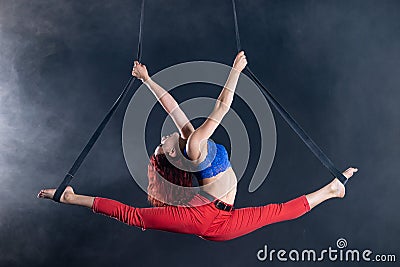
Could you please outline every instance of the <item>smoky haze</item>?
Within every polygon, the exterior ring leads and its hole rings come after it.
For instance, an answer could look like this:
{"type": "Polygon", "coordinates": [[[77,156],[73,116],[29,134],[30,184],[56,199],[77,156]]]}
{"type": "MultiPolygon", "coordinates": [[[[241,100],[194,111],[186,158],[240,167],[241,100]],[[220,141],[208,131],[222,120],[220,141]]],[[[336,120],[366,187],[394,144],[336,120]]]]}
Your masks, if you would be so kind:
{"type": "MultiPolygon", "coordinates": [[[[399,257],[400,216],[397,211],[400,183],[398,178],[400,122],[400,2],[363,0],[341,1],[286,1],[236,0],[243,48],[253,71],[341,169],[353,165],[361,169],[348,184],[346,199],[327,202],[300,219],[269,226],[243,237],[223,243],[214,243],[191,236],[134,228],[84,209],[36,199],[39,189],[57,186],[102,118],[121,91],[129,77],[137,42],[140,1],[114,0],[60,1],[40,0],[0,0],[0,266],[109,266],[113,265],[158,266],[253,266],[267,264],[257,261],[256,254],[265,244],[276,249],[335,247],[336,239],[345,237],[351,248],[368,249],[378,253],[395,254],[399,257]]],[[[145,10],[143,63],[154,73],[177,63],[196,60],[207,60],[231,64],[235,55],[235,45],[231,1],[147,0],[145,10]]],[[[316,189],[329,181],[330,175],[298,139],[276,113],[277,149],[273,166],[262,186],[254,194],[247,191],[258,153],[256,149],[245,175],[240,181],[235,206],[240,207],[285,201],[316,189]]],[[[146,196],[133,181],[124,161],[121,142],[122,123],[127,101],[124,101],[77,174],[72,184],[77,193],[112,198],[137,207],[147,206],[146,196]]],[[[186,86],[173,91],[178,100],[203,95],[218,96],[218,88],[202,84],[186,86]]],[[[235,99],[233,106],[246,122],[247,127],[257,127],[251,114],[251,107],[243,107],[241,101],[235,99]]],[[[160,128],[157,122],[148,125],[150,148],[157,145],[160,128]]],[[[221,129],[213,139],[227,145],[226,134],[221,129]]],[[[322,262],[322,266],[338,266],[338,263],[322,262]]],[[[269,266],[280,266],[279,262],[271,262],[269,266]]],[[[158,108],[161,118],[166,115],[158,108]]],[[[309,266],[306,262],[295,266],[309,266]]]]}

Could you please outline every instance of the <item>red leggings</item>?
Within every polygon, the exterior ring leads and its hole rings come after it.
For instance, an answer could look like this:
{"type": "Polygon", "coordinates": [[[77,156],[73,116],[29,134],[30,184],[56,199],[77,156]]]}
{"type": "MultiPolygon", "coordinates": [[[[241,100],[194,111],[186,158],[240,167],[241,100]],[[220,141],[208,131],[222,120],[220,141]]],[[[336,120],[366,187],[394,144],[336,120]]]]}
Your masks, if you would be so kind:
{"type": "Polygon", "coordinates": [[[258,207],[251,207],[235,209],[231,211],[226,211],[220,210],[215,207],[214,203],[210,203],[207,199],[200,195],[196,195],[193,200],[197,205],[188,207],[178,206],[174,206],[143,208],[132,207],[111,199],[96,197],[93,204],[92,210],[97,213],[103,214],[109,216],[127,224],[145,229],[154,229],[178,233],[193,234],[207,240],[218,241],[223,241],[233,239],[251,232],[257,229],[270,224],[282,221],[294,219],[304,214],[310,210],[309,203],[304,195],[285,203],[277,204],[270,204],[258,207]],[[202,202],[206,204],[198,206],[202,202]]]}

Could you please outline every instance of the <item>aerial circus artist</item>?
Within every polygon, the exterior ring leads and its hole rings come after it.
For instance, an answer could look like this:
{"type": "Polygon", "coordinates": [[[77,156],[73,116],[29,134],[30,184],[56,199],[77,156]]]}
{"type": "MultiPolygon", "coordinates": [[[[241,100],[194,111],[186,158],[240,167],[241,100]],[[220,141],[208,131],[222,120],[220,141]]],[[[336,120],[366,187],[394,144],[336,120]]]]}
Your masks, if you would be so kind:
{"type": "MultiPolygon", "coordinates": [[[[108,198],[88,196],[76,194],[72,187],[68,186],[61,196],[61,203],[86,207],[97,213],[114,218],[124,223],[144,229],[153,229],[186,234],[192,234],[207,240],[222,241],[233,239],[247,234],[266,225],[298,218],[325,201],[334,198],[343,198],[345,194],[345,186],[336,178],[325,186],[314,192],[300,196],[284,203],[269,204],[255,207],[238,208],[234,207],[234,203],[237,189],[237,179],[234,171],[229,161],[228,154],[224,146],[213,142],[210,138],[230,108],[240,74],[247,65],[246,54],[242,51],[237,54],[226,82],[215,104],[213,111],[201,126],[195,129],[175,100],[167,91],[150,78],[146,66],[136,61],[131,74],[141,80],[156,97],[167,113],[171,116],[179,131],[163,137],[151,157],[148,166],[148,200],[153,207],[143,208],[130,206],[108,198]],[[189,190],[193,185],[193,174],[197,179],[201,191],[189,190]]],[[[38,198],[52,199],[56,189],[43,189],[38,194],[38,198]]],[[[347,179],[357,172],[357,168],[349,168],[342,173],[347,179]]]]}

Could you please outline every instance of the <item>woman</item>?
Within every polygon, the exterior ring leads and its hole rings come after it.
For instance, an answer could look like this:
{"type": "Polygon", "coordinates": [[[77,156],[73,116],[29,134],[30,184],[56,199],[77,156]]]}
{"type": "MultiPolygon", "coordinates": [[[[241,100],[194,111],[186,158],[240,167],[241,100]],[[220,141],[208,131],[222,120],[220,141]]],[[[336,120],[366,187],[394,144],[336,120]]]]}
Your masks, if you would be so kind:
{"type": "MultiPolygon", "coordinates": [[[[233,208],[236,192],[237,179],[229,161],[227,152],[223,146],[213,143],[209,139],[225,115],[229,111],[240,74],[247,64],[246,56],[242,50],[236,57],[226,83],[219,96],[211,114],[201,126],[195,129],[172,96],[149,77],[146,67],[136,61],[133,68],[132,75],[142,80],[156,97],[166,111],[172,118],[179,131],[162,138],[161,143],[150,158],[148,169],[149,184],[148,189],[148,200],[155,207],[147,208],[140,208],[132,207],[110,199],[75,194],[71,187],[67,187],[61,198],[61,203],[83,206],[91,209],[95,212],[109,216],[128,224],[146,229],[153,229],[197,235],[203,239],[217,241],[229,240],[246,234],[266,225],[282,221],[294,219],[304,214],[319,204],[331,198],[343,198],[345,194],[345,188],[336,177],[331,183],[316,191],[284,203],[237,209],[233,208]],[[196,176],[201,189],[199,193],[189,189],[192,185],[192,173],[196,176]]],[[[56,189],[44,189],[39,192],[38,198],[52,199],[56,189]]],[[[349,168],[343,173],[348,179],[356,172],[357,168],[349,168]]]]}

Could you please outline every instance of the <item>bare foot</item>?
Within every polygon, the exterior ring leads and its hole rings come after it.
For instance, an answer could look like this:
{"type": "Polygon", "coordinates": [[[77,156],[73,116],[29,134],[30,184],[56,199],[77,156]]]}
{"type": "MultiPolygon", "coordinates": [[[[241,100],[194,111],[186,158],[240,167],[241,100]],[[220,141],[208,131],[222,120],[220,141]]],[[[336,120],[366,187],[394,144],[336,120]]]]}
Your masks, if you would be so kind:
{"type": "MultiPolygon", "coordinates": [[[[329,184],[331,192],[335,198],[336,197],[343,198],[345,195],[345,188],[343,184],[336,178],[329,184]]],[[[345,171],[343,173],[344,176],[348,179],[352,177],[354,173],[358,171],[358,170],[359,169],[350,167],[345,171]]]]}
{"type": "MultiPolygon", "coordinates": [[[[65,203],[68,204],[73,196],[75,194],[73,189],[71,186],[67,186],[67,187],[61,196],[60,201],[61,203],[65,203]]],[[[49,199],[53,199],[56,189],[43,189],[38,193],[37,197],[40,198],[49,199]]]]}

